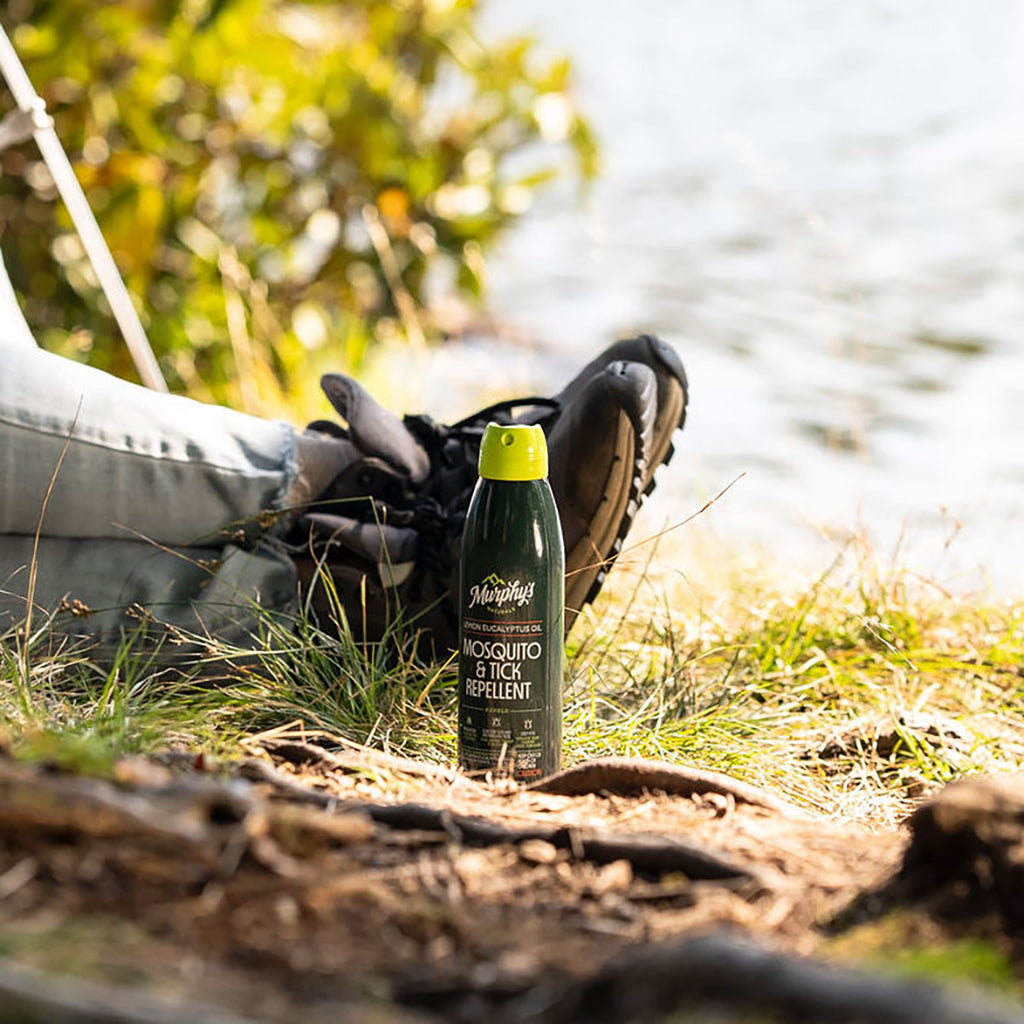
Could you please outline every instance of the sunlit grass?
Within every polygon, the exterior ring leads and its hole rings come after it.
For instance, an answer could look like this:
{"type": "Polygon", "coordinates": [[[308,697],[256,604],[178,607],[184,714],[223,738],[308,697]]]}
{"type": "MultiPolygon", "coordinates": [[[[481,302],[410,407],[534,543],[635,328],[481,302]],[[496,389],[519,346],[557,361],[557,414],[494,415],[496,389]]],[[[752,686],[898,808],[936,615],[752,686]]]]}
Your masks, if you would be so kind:
{"type": "MultiPolygon", "coordinates": [[[[564,705],[564,759],[567,764],[605,755],[655,758],[728,772],[830,815],[882,826],[893,825],[922,795],[964,773],[1017,769],[1024,757],[1024,729],[1019,703],[1024,675],[1024,604],[953,597],[896,566],[880,567],[862,550],[852,549],[804,584],[778,587],[769,573],[721,579],[702,592],[691,581],[659,574],[652,559],[617,568],[597,604],[580,617],[571,639],[564,705]]],[[[204,639],[204,659],[190,668],[172,667],[135,639],[126,639],[112,664],[100,665],[82,648],[62,644],[38,622],[26,659],[17,630],[0,636],[0,711],[13,752],[96,767],[123,753],[178,747],[230,754],[246,735],[298,721],[328,734],[445,765],[456,761],[454,666],[423,659],[414,629],[400,621],[381,643],[362,645],[335,622],[324,629],[305,616],[286,621],[267,615],[256,652],[204,639]]]]}
{"type": "Polygon", "coordinates": [[[96,661],[85,644],[68,642],[45,624],[36,629],[27,649],[20,626],[0,635],[0,722],[6,747],[13,756],[51,762],[68,769],[103,772],[124,754],[147,752],[178,744],[192,744],[212,750],[228,750],[238,738],[222,696],[203,680],[201,666],[168,668],[151,648],[143,648],[138,637],[126,637],[110,660],[96,661]]]}

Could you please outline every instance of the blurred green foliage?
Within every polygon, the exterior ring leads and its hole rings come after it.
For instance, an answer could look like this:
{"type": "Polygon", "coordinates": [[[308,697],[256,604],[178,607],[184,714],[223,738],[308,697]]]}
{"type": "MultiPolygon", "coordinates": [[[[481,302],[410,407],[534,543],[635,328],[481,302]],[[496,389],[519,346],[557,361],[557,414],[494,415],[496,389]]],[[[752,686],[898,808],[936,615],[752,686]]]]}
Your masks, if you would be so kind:
{"type": "MultiPolygon", "coordinates": [[[[570,67],[564,59],[539,65],[530,39],[483,45],[476,34],[477,0],[8,0],[0,17],[44,99],[143,319],[171,387],[253,408],[264,385],[283,394],[315,353],[328,348],[333,366],[355,368],[372,338],[399,335],[414,341],[435,332],[425,305],[431,277],[470,297],[480,294],[483,252],[503,228],[528,207],[533,191],[571,161],[573,173],[587,176],[595,165],[594,143],[569,94],[570,67]]],[[[0,154],[0,245],[31,322],[46,345],[131,378],[133,369],[46,168],[31,141],[0,154]]],[[[0,114],[14,105],[4,88],[0,114]]]]}

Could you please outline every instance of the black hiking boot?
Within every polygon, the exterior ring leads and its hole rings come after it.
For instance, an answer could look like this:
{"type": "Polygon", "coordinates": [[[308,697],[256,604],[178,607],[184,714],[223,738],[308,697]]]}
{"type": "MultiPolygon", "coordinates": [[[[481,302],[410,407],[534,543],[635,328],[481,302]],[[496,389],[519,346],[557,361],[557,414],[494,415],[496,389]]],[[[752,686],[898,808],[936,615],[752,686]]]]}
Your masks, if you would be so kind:
{"type": "Polygon", "coordinates": [[[568,632],[585,603],[594,602],[632,524],[643,497],[645,479],[652,474],[647,453],[655,446],[653,430],[657,412],[657,383],[655,374],[648,366],[635,362],[613,361],[594,372],[567,400],[549,434],[549,478],[559,512],[566,554],[565,627],[568,632]]]}
{"type": "Polygon", "coordinates": [[[349,440],[362,455],[338,475],[290,535],[304,590],[321,619],[344,615],[357,638],[378,641],[397,622],[418,631],[437,654],[457,645],[458,625],[456,589],[462,528],[476,478],[480,441],[487,422],[540,424],[548,439],[551,484],[560,513],[566,552],[566,632],[584,604],[595,599],[645,495],[653,490],[655,469],[672,457],[672,433],[685,422],[687,379],[675,351],[654,337],[646,336],[618,341],[593,360],[554,398],[520,398],[491,405],[449,427],[420,414],[400,418],[377,404],[357,382],[340,374],[328,374],[321,380],[327,396],[348,427],[318,420],[309,429],[349,440]]]}
{"type": "Polygon", "coordinates": [[[653,335],[642,335],[616,341],[592,360],[555,398],[565,409],[571,405],[583,383],[600,370],[615,361],[638,363],[649,367],[655,374],[657,386],[657,410],[651,436],[651,446],[647,454],[647,469],[643,481],[643,492],[646,496],[654,490],[654,473],[661,466],[670,462],[674,454],[673,438],[674,430],[684,427],[688,398],[688,383],[682,361],[672,346],[653,335]]]}

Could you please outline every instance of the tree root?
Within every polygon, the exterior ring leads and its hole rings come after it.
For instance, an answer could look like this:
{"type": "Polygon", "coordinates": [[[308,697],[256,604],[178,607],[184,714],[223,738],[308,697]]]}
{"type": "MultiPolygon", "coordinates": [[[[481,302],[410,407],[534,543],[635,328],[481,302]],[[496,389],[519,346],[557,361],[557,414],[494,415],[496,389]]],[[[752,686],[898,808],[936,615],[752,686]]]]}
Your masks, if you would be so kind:
{"type": "Polygon", "coordinates": [[[625,796],[638,795],[644,791],[662,791],[669,795],[688,796],[710,793],[730,796],[737,801],[787,815],[804,817],[799,809],[768,792],[719,772],[701,770],[658,761],[610,757],[592,760],[565,770],[528,787],[532,791],[558,795],[573,796],[602,792],[625,796]]]}
{"type": "Polygon", "coordinates": [[[527,1021],[548,1024],[585,1020],[593,1024],[619,1024],[660,1019],[659,1015],[691,1008],[701,1011],[714,1007],[716,1020],[730,1020],[721,1010],[755,1014],[757,1021],[784,1020],[790,1024],[991,1024],[1023,1024],[1022,1013],[976,992],[959,993],[922,981],[904,980],[776,953],[722,932],[690,940],[624,951],[567,992],[552,993],[546,1006],[539,991],[524,997],[502,1017],[502,1024],[527,1021]]]}
{"type": "Polygon", "coordinates": [[[307,788],[293,781],[262,760],[254,759],[245,762],[240,769],[247,777],[271,784],[289,797],[325,807],[364,814],[377,823],[392,829],[445,833],[454,841],[469,846],[515,845],[530,840],[542,840],[580,860],[603,864],[626,859],[638,874],[650,876],[678,871],[693,879],[709,880],[762,881],[753,867],[743,866],[708,848],[666,837],[603,830],[547,827],[510,828],[487,819],[463,815],[417,803],[389,804],[342,801],[324,792],[307,788]]]}

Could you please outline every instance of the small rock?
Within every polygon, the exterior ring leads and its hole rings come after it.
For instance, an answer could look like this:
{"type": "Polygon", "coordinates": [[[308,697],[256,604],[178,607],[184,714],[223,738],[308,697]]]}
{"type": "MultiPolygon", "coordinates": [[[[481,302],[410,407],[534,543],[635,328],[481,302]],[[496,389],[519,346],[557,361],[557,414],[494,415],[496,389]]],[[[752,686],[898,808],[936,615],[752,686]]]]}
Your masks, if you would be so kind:
{"type": "Polygon", "coordinates": [[[628,888],[633,882],[633,869],[629,861],[623,859],[614,861],[602,866],[596,871],[595,876],[589,887],[595,895],[599,895],[628,888]]]}
{"type": "Polygon", "coordinates": [[[528,863],[539,864],[550,864],[556,861],[560,855],[558,849],[552,844],[540,839],[526,839],[518,845],[517,850],[520,858],[528,863]]]}
{"type": "Polygon", "coordinates": [[[301,914],[299,906],[295,899],[287,895],[282,895],[275,901],[274,908],[275,915],[282,925],[287,927],[294,928],[299,922],[301,914]]]}
{"type": "Polygon", "coordinates": [[[114,765],[113,772],[114,779],[120,784],[137,788],[149,787],[156,788],[168,787],[173,782],[173,776],[170,770],[150,759],[139,756],[124,757],[114,765]]]}

